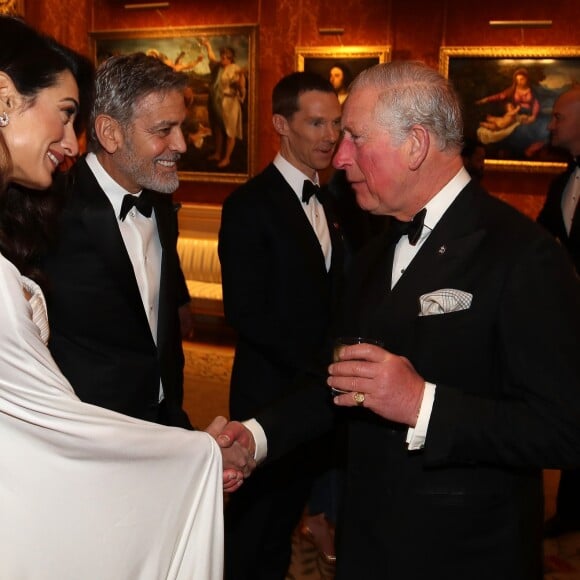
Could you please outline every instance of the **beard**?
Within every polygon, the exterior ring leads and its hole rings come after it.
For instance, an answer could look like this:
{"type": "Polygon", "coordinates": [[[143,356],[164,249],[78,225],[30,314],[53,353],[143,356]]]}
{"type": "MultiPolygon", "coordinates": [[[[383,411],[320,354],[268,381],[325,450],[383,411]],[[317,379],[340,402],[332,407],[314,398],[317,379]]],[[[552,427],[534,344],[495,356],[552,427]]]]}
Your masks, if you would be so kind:
{"type": "Polygon", "coordinates": [[[147,189],[161,193],[171,194],[176,191],[179,185],[179,178],[176,170],[170,172],[164,168],[159,171],[157,161],[169,161],[176,162],[181,156],[177,153],[152,159],[144,159],[135,154],[131,141],[127,139],[125,148],[120,158],[120,166],[122,166],[126,175],[130,177],[133,182],[137,184],[143,189],[147,189]]]}

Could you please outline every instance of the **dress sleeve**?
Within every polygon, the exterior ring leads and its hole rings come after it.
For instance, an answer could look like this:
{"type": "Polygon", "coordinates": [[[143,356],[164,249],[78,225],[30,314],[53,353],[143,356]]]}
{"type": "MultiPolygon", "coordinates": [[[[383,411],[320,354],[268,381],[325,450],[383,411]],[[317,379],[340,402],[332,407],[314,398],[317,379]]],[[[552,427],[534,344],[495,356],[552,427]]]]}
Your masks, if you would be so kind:
{"type": "Polygon", "coordinates": [[[53,360],[45,344],[35,316],[41,316],[38,304],[32,306],[25,296],[22,279],[17,269],[0,254],[0,453],[3,475],[0,481],[0,508],[2,515],[0,530],[0,559],[3,578],[56,578],[60,580],[113,578],[221,580],[223,550],[221,456],[218,447],[208,434],[152,424],[80,402],[53,360]]]}

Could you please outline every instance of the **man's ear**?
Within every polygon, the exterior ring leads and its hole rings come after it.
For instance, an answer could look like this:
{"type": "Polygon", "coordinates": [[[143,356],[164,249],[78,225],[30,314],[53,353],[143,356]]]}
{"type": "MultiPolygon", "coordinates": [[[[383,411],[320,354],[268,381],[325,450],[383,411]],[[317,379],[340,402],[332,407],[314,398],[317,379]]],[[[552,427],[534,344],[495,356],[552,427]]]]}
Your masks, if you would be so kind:
{"type": "Polygon", "coordinates": [[[421,125],[414,125],[411,129],[408,137],[409,141],[409,169],[413,171],[417,170],[420,167],[427,156],[430,146],[430,135],[427,129],[421,125]]]}
{"type": "Polygon", "coordinates": [[[288,131],[288,122],[286,118],[282,115],[278,114],[274,114],[272,120],[275,131],[281,136],[287,135],[288,131]]]}
{"type": "Polygon", "coordinates": [[[114,153],[123,145],[124,139],[123,132],[118,122],[113,118],[108,115],[101,114],[97,116],[94,125],[95,133],[100,144],[107,153],[114,153]]]}

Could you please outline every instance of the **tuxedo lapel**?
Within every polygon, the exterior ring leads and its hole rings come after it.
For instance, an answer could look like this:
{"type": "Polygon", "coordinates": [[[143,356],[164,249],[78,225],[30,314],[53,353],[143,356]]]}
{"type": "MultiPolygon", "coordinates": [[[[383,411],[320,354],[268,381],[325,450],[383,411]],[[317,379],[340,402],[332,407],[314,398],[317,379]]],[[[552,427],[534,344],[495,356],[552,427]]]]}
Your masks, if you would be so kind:
{"type": "Polygon", "coordinates": [[[300,200],[275,166],[271,165],[271,171],[266,170],[272,186],[272,202],[276,207],[282,223],[287,222],[287,231],[282,235],[291,235],[295,240],[302,255],[312,260],[313,267],[326,272],[325,259],[317,236],[305,213],[300,200]]]}
{"type": "Polygon", "coordinates": [[[384,246],[377,255],[376,264],[378,275],[373,275],[370,271],[369,296],[364,299],[370,305],[366,307],[365,326],[370,336],[389,336],[387,347],[394,352],[400,351],[408,333],[413,330],[408,321],[416,319],[420,310],[419,297],[424,293],[449,286],[451,279],[455,285],[466,282],[464,273],[468,271],[474,255],[486,236],[485,230],[478,228],[475,196],[478,195],[475,188],[468,185],[459,195],[435,227],[393,289],[389,291],[392,263],[392,254],[387,246],[388,234],[384,236],[384,246]],[[385,333],[385,328],[391,330],[385,333]]]}
{"type": "MultiPolygon", "coordinates": [[[[145,325],[149,328],[147,318],[143,306],[132,264],[127,251],[112,207],[107,197],[98,184],[94,176],[83,159],[77,163],[78,167],[76,175],[78,183],[74,188],[75,192],[83,206],[81,214],[81,218],[87,231],[87,237],[95,246],[111,270],[111,276],[117,281],[120,291],[126,296],[128,304],[132,305],[142,318],[145,325]]],[[[100,283],[95,279],[95,284],[100,283]]]]}
{"type": "Polygon", "coordinates": [[[568,238],[561,208],[563,195],[569,180],[573,172],[573,168],[569,167],[566,171],[555,178],[552,182],[546,198],[546,203],[538,218],[538,222],[548,229],[553,235],[566,245],[568,238]]]}
{"type": "Polygon", "coordinates": [[[580,200],[576,206],[572,222],[572,226],[570,231],[569,238],[570,247],[580,247],[580,200]]]}
{"type": "Polygon", "coordinates": [[[394,288],[393,293],[397,295],[408,292],[411,288],[421,288],[427,284],[436,288],[445,280],[458,277],[463,269],[465,262],[470,260],[473,253],[480,245],[485,236],[485,231],[479,228],[476,223],[477,215],[474,210],[476,190],[468,185],[459,195],[448,209],[431,233],[394,288]]]}
{"type": "Polygon", "coordinates": [[[333,206],[332,199],[326,187],[322,187],[319,194],[319,198],[324,210],[330,235],[332,251],[331,262],[331,270],[335,272],[341,272],[343,268],[345,259],[344,242],[341,226],[333,206]]]}
{"type": "Polygon", "coordinates": [[[161,197],[168,194],[154,193],[154,209],[157,229],[162,250],[159,287],[158,331],[157,344],[160,351],[167,337],[164,331],[170,327],[167,320],[173,315],[169,305],[174,305],[176,301],[172,298],[175,288],[175,279],[174,270],[180,266],[170,263],[175,255],[175,247],[177,235],[177,210],[169,198],[165,199],[161,197]]]}

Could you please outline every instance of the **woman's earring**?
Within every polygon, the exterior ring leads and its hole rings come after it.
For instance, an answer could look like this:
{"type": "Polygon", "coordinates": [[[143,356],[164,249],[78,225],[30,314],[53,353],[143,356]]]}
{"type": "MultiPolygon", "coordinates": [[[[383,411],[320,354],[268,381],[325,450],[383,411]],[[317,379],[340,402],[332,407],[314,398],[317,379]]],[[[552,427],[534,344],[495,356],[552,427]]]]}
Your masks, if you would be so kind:
{"type": "Polygon", "coordinates": [[[0,127],[6,127],[9,123],[9,119],[8,115],[5,110],[1,115],[0,113],[0,127]]]}

